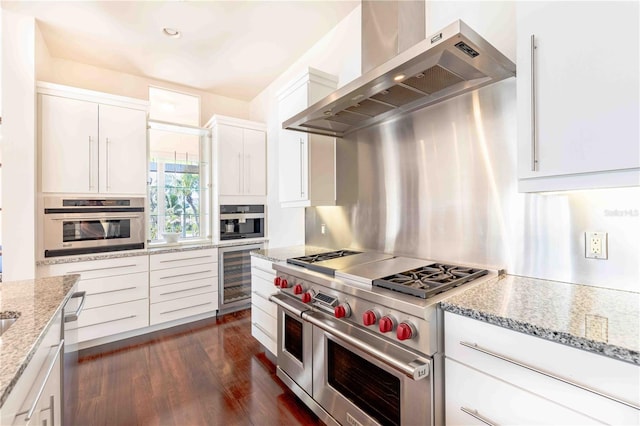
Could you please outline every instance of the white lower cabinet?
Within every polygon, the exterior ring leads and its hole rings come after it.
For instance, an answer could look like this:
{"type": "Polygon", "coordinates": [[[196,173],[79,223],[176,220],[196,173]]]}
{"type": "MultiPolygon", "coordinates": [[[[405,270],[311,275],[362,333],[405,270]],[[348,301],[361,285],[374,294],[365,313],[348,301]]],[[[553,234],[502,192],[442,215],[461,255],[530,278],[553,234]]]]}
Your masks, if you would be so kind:
{"type": "Polygon", "coordinates": [[[264,347],[274,355],[277,355],[277,307],[273,302],[269,301],[269,296],[277,291],[274,285],[275,271],[271,268],[272,262],[267,260],[252,256],[251,260],[252,270],[251,280],[252,290],[251,320],[252,322],[252,336],[258,340],[264,347]]]}
{"type": "Polygon", "coordinates": [[[450,425],[483,423],[494,424],[597,424],[636,425],[640,423],[640,372],[640,366],[606,357],[447,312],[445,316],[445,379],[446,423],[450,425]]]}
{"type": "Polygon", "coordinates": [[[51,326],[43,338],[31,359],[0,410],[0,425],[27,425],[52,426],[61,424],[61,410],[62,406],[61,395],[61,359],[63,351],[63,345],[61,339],[61,327],[62,323],[61,312],[56,315],[51,321],[51,326]]]}
{"type": "Polygon", "coordinates": [[[185,318],[192,316],[216,312],[219,306],[218,295],[218,264],[217,249],[206,249],[150,255],[150,325],[155,325],[185,318]]]}
{"type": "Polygon", "coordinates": [[[85,306],[76,324],[77,330],[78,342],[82,348],[93,346],[111,340],[118,340],[118,335],[127,332],[144,328],[149,326],[149,294],[148,255],[52,265],[40,267],[38,273],[41,276],[59,275],[76,273],[82,275],[78,285],[78,291],[86,291],[86,299],[85,306]]]}

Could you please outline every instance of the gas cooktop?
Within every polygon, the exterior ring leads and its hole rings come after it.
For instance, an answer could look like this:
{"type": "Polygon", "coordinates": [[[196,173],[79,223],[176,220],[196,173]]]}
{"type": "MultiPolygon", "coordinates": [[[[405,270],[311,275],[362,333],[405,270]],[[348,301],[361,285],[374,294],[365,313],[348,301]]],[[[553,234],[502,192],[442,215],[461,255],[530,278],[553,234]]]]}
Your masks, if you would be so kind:
{"type": "Polygon", "coordinates": [[[450,265],[438,263],[428,265],[387,276],[386,277],[373,280],[373,286],[385,288],[425,299],[485,275],[489,272],[486,270],[454,265],[450,265]]]}

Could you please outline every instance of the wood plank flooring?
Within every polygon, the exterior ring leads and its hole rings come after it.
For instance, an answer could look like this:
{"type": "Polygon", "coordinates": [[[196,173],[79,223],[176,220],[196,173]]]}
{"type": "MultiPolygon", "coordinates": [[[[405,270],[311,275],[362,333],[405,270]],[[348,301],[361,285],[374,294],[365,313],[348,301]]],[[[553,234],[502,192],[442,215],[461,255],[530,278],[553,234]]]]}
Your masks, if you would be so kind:
{"type": "Polygon", "coordinates": [[[295,397],[275,375],[275,366],[264,354],[259,343],[251,337],[250,309],[215,318],[208,319],[124,341],[82,351],[77,369],[79,381],[79,395],[68,399],[66,406],[66,424],[88,425],[322,425],[315,415],[295,397]]]}

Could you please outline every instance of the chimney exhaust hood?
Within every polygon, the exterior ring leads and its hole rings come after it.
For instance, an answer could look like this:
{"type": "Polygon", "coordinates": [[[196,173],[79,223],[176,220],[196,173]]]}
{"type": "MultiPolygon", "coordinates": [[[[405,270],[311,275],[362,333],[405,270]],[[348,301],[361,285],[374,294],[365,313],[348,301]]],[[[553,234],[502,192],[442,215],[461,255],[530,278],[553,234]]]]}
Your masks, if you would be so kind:
{"type": "Polygon", "coordinates": [[[283,128],[310,133],[340,137],[400,115],[426,107],[516,75],[516,65],[463,22],[458,20],[432,35],[420,41],[391,59],[365,73],[356,79],[283,123],[283,128]]]}

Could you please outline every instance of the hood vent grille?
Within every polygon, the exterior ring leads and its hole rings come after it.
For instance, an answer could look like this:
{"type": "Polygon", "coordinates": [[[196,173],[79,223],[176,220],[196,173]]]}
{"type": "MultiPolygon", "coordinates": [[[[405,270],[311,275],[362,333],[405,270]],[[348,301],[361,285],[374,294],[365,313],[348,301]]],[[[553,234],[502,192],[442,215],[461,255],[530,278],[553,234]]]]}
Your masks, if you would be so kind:
{"type": "Polygon", "coordinates": [[[461,21],[456,21],[435,35],[420,42],[394,58],[377,67],[283,123],[283,128],[311,133],[340,137],[402,114],[410,112],[462,94],[515,75],[515,64],[503,55],[461,21]]]}

